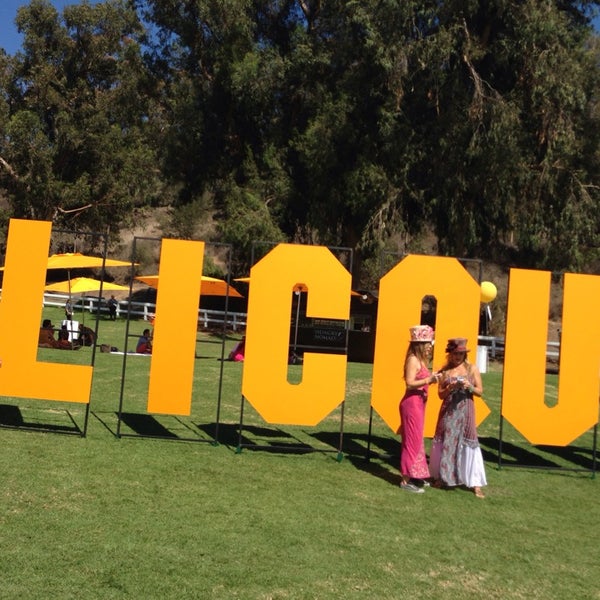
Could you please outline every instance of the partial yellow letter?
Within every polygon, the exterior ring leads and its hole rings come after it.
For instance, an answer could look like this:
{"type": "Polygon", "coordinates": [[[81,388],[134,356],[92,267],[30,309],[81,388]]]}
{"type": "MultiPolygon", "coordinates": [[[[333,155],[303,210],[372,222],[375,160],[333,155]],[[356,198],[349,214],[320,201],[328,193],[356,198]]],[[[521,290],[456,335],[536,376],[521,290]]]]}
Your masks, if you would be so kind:
{"type": "Polygon", "coordinates": [[[200,297],[204,250],[204,242],[167,239],[162,239],[155,323],[154,331],[147,408],[149,412],[177,415],[190,415],[197,334],[199,301],[200,297]]]}
{"type": "Polygon", "coordinates": [[[558,403],[551,408],[544,404],[547,336],[551,272],[511,269],[510,273],[502,399],[502,414],[530,443],[566,446],[598,422],[598,392],[600,356],[600,319],[595,302],[600,296],[600,277],[593,275],[564,274],[562,327],[559,372],[558,403]]]}
{"type": "Polygon", "coordinates": [[[0,377],[0,395],[89,404],[92,375],[92,366],[72,365],[37,361],[39,331],[42,318],[42,307],[52,223],[48,222],[10,219],[0,313],[0,358],[4,361],[0,377]]]}

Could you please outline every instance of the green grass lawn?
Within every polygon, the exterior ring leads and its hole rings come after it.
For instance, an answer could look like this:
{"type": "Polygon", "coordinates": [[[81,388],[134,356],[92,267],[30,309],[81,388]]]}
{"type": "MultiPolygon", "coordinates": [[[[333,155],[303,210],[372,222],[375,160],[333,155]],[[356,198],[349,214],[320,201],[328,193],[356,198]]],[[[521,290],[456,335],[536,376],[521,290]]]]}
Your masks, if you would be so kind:
{"type": "MultiPolygon", "coordinates": [[[[237,451],[242,364],[219,362],[221,347],[218,338],[200,335],[192,416],[181,418],[144,415],[149,359],[138,357],[127,360],[122,430],[126,437],[116,437],[123,357],[97,352],[87,437],[1,428],[0,481],[3,508],[0,518],[1,598],[48,599],[190,598],[197,599],[401,599],[405,598],[600,599],[598,544],[600,509],[597,479],[582,471],[532,468],[536,466],[590,468],[592,459],[592,432],[587,433],[566,449],[532,447],[505,422],[503,436],[506,453],[502,464],[521,463],[530,467],[497,467],[501,371],[495,365],[483,378],[492,413],[479,429],[487,468],[487,499],[480,500],[464,490],[430,490],[419,496],[399,490],[398,440],[375,414],[370,447],[378,455],[367,462],[371,365],[350,363],[344,412],[344,460],[337,461],[340,408],[314,428],[268,426],[245,402],[242,452],[237,451]],[[218,382],[221,365],[224,373],[220,410],[219,444],[212,443],[217,415],[218,382]],[[140,434],[163,434],[170,437],[145,439],[140,434]],[[266,449],[287,445],[287,451],[266,449]]],[[[46,425],[68,429],[84,421],[85,406],[4,398],[1,415],[11,415],[30,427],[46,425]]],[[[99,342],[124,348],[124,321],[100,321],[99,342]]],[[[65,360],[89,365],[91,349],[74,352],[39,350],[39,360],[65,360]]],[[[132,337],[144,330],[143,320],[129,325],[132,337]]],[[[56,308],[43,311],[56,323],[62,315],[56,308]]],[[[297,376],[301,367],[292,366],[291,376],[297,376]]],[[[226,340],[227,352],[236,340],[226,340]]],[[[550,391],[557,384],[549,377],[550,391]]]]}

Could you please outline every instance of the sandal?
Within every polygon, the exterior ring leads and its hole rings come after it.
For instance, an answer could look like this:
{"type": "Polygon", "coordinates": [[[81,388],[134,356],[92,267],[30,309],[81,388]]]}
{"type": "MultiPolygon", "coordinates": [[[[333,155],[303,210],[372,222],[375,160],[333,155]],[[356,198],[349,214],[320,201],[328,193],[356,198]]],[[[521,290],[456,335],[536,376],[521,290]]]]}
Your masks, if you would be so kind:
{"type": "Polygon", "coordinates": [[[485,495],[481,489],[482,488],[476,487],[473,489],[474,495],[478,498],[485,498],[485,495]]]}

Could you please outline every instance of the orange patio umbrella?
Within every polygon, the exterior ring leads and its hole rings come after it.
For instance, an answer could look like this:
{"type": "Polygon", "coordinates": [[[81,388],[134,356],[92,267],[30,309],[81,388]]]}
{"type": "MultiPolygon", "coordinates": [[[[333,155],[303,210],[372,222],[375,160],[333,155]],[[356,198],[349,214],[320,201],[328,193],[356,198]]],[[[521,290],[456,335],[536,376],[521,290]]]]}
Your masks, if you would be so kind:
{"type": "MultiPolygon", "coordinates": [[[[242,298],[243,296],[224,280],[207,276],[201,276],[201,295],[206,295],[225,296],[242,298]]],[[[159,275],[141,275],[134,278],[158,290],[159,282],[159,275]]]]}

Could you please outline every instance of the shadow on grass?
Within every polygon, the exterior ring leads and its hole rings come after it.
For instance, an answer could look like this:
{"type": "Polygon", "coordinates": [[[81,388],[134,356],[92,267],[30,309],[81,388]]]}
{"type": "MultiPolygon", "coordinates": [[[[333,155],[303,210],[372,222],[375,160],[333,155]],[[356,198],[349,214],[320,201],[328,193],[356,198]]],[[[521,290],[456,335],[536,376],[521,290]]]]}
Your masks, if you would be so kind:
{"type": "MultiPolygon", "coordinates": [[[[536,468],[555,468],[559,466],[556,462],[548,459],[533,451],[533,445],[530,449],[504,441],[502,443],[502,464],[505,466],[530,466],[536,468]]],[[[480,437],[479,440],[484,459],[486,461],[498,463],[500,454],[499,445],[499,440],[491,437],[480,437]]]]}
{"type": "Polygon", "coordinates": [[[594,465],[593,448],[586,448],[571,445],[571,446],[562,447],[552,446],[538,446],[539,449],[554,455],[565,461],[569,462],[583,469],[591,471],[598,469],[598,458],[596,454],[596,462],[594,465]]]}
{"type": "Polygon", "coordinates": [[[202,332],[209,338],[215,338],[213,339],[207,339],[207,338],[197,340],[200,342],[219,343],[223,340],[228,341],[239,341],[243,335],[230,332],[225,333],[218,331],[209,331],[207,332],[202,332]]]}
{"type": "MultiPolygon", "coordinates": [[[[398,440],[391,437],[387,437],[372,435],[369,437],[367,433],[362,433],[344,432],[343,436],[342,449],[343,453],[348,456],[362,458],[363,460],[378,459],[382,461],[387,462],[391,465],[397,465],[399,462],[399,454],[401,445],[398,440]]],[[[331,432],[319,431],[311,434],[315,438],[321,442],[337,449],[339,445],[339,432],[331,432]]]]}
{"type": "Polygon", "coordinates": [[[215,437],[217,442],[237,451],[246,450],[270,452],[270,453],[303,454],[313,452],[324,452],[323,448],[316,447],[302,441],[292,434],[275,427],[270,428],[252,425],[243,425],[241,439],[239,432],[239,424],[226,423],[220,423],[217,432],[215,423],[195,425],[207,434],[215,437]]]}
{"type": "Polygon", "coordinates": [[[0,427],[25,430],[76,435],[83,435],[83,431],[76,422],[70,412],[64,409],[59,409],[50,411],[40,410],[26,410],[27,417],[17,405],[0,404],[0,427]]]}
{"type": "Polygon", "coordinates": [[[107,416],[116,417],[116,413],[112,411],[105,412],[91,411],[91,415],[97,419],[112,435],[116,437],[117,433],[116,428],[117,421],[115,417],[114,424],[114,429],[108,422],[107,416]]]}
{"type": "MultiPolygon", "coordinates": [[[[521,446],[508,442],[502,441],[502,458],[501,465],[508,467],[514,466],[547,469],[580,470],[592,471],[594,468],[593,449],[579,446],[565,446],[529,445],[525,440],[521,446]]],[[[500,456],[499,439],[490,437],[479,438],[484,460],[498,464],[500,456]]]]}
{"type": "Polygon", "coordinates": [[[121,423],[129,430],[123,431],[119,426],[119,414],[111,411],[106,413],[92,412],[93,416],[115,437],[131,437],[150,438],[180,441],[207,442],[213,442],[212,435],[210,440],[199,436],[199,429],[192,423],[187,422],[174,415],[161,416],[169,423],[165,424],[152,415],[141,413],[121,413],[121,423]]]}
{"type": "MultiPolygon", "coordinates": [[[[399,461],[399,454],[401,446],[398,440],[388,436],[369,435],[365,433],[344,432],[342,445],[344,456],[357,470],[378,478],[394,486],[398,486],[400,482],[399,461]]],[[[339,441],[339,432],[317,432],[312,435],[322,442],[337,448],[339,441]]]]}
{"type": "Polygon", "coordinates": [[[171,431],[157,420],[154,416],[141,413],[121,413],[121,422],[130,429],[137,435],[147,437],[158,437],[174,439],[179,437],[171,431]]]}
{"type": "Polygon", "coordinates": [[[347,456],[347,460],[358,470],[380,479],[394,486],[399,486],[401,479],[399,469],[390,470],[390,465],[385,466],[379,461],[368,461],[364,458],[355,455],[347,456]]]}
{"type": "MultiPolygon", "coordinates": [[[[344,432],[342,445],[344,457],[358,470],[380,479],[394,486],[398,486],[400,482],[399,463],[399,456],[401,445],[398,440],[388,436],[384,437],[375,435],[370,436],[366,433],[344,432]]],[[[337,449],[339,444],[339,432],[326,432],[321,431],[311,434],[319,441],[337,449]]]]}

